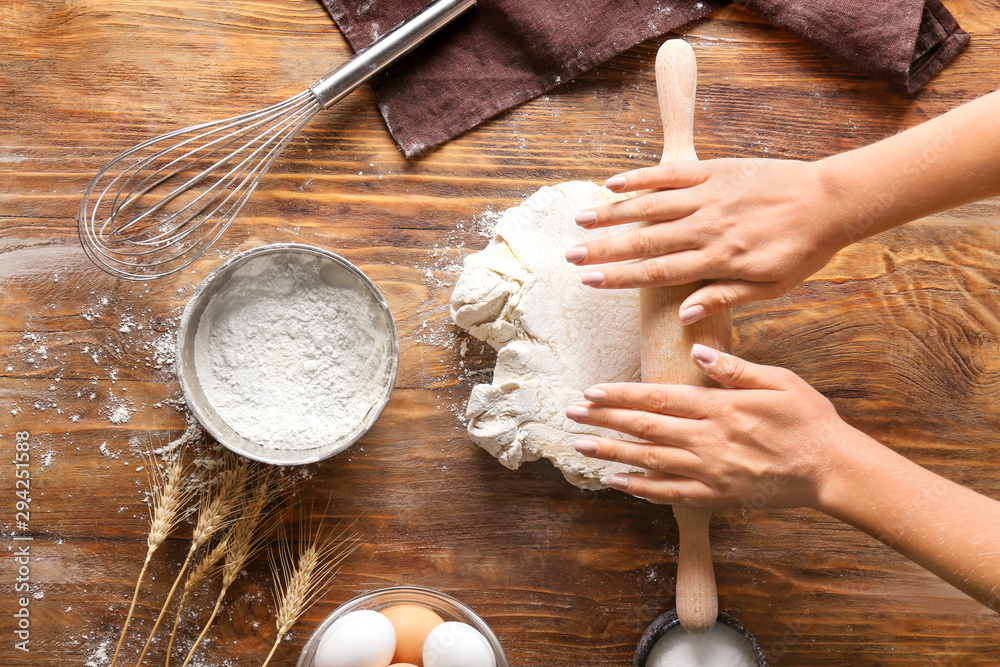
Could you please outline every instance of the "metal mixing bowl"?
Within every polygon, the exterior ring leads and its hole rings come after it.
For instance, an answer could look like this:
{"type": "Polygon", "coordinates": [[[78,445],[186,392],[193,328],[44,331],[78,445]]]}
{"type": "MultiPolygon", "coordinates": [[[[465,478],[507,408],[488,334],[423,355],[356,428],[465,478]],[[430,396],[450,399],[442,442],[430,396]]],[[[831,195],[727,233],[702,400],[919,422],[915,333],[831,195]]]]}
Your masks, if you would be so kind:
{"type": "Polygon", "coordinates": [[[202,426],[217,440],[232,451],[261,462],[280,465],[311,463],[334,455],[347,449],[367,432],[383,412],[393,389],[398,369],[399,353],[397,336],[393,318],[384,298],[371,280],[351,263],[336,254],[316,247],[299,244],[282,243],[255,248],[234,256],[208,275],[189,301],[181,317],[176,346],[176,365],[179,381],[187,404],[202,426]],[[390,366],[381,398],[368,412],[365,418],[346,436],[318,447],[300,450],[264,447],[241,436],[221,418],[206,396],[200,383],[195,362],[195,341],[201,319],[210,301],[240,269],[259,259],[287,253],[309,255],[329,264],[321,269],[321,276],[328,282],[354,287],[369,292],[380,307],[390,338],[390,366]]]}
{"type": "Polygon", "coordinates": [[[485,637],[493,650],[497,667],[510,667],[509,662],[497,637],[483,619],[470,609],[450,596],[432,590],[416,587],[390,587],[359,596],[339,606],[317,627],[304,646],[295,667],[311,667],[317,649],[323,636],[333,623],[347,614],[357,610],[368,610],[381,611],[396,605],[409,604],[425,607],[435,612],[445,621],[458,621],[471,625],[485,637]]]}

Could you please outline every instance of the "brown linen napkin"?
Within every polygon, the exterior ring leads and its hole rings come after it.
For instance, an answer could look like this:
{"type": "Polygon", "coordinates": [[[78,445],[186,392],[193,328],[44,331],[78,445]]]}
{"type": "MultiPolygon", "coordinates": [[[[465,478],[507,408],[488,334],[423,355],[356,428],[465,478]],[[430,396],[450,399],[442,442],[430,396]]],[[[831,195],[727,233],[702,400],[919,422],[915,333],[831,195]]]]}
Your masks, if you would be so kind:
{"type": "MultiPolygon", "coordinates": [[[[373,84],[374,95],[389,129],[407,157],[413,157],[461,133],[488,118],[540,94],[651,37],[657,36],[729,4],[718,0],[479,0],[478,6],[383,74],[373,84]]],[[[866,74],[913,92],[937,73],[970,39],[938,0],[747,0],[741,3],[824,52],[866,74]]],[[[360,50],[426,4],[428,0],[321,0],[353,48],[360,50]]]]}
{"type": "Polygon", "coordinates": [[[912,94],[941,70],[971,39],[939,0],[829,0],[812,2],[797,0],[741,0],[740,4],[756,12],[774,24],[782,27],[819,50],[873,78],[885,81],[912,94]]]}

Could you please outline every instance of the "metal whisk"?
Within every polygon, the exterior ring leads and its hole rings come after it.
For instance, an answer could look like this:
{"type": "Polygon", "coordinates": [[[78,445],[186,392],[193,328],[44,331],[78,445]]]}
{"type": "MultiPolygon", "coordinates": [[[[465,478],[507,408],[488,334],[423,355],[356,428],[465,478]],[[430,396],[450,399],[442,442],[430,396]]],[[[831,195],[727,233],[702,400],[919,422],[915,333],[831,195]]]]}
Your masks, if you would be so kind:
{"type": "Polygon", "coordinates": [[[78,231],[84,251],[103,271],[132,280],[147,280],[169,275],[193,263],[225,230],[242,209],[274,161],[301,129],[320,111],[334,104],[475,4],[477,0],[436,0],[298,95],[258,111],[173,131],[138,145],[116,156],[94,177],[85,194],[78,214],[78,231]]]}

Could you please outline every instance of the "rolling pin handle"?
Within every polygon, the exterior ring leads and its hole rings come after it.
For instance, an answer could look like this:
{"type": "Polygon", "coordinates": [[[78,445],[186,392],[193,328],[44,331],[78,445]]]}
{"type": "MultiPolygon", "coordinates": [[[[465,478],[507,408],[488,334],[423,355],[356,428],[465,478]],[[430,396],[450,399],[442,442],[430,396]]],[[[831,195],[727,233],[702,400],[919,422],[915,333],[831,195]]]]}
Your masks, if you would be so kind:
{"type": "Polygon", "coordinates": [[[693,139],[694,113],[696,97],[697,75],[696,59],[692,47],[683,39],[672,39],[664,42],[658,51],[655,61],[656,86],[664,135],[664,147],[660,163],[685,160],[697,160],[693,139]]]}
{"type": "Polygon", "coordinates": [[[709,525],[712,514],[711,508],[674,505],[673,509],[679,530],[679,550],[675,598],[678,617],[686,631],[693,633],[706,632],[714,626],[718,615],[718,600],[709,540],[709,525]]]}

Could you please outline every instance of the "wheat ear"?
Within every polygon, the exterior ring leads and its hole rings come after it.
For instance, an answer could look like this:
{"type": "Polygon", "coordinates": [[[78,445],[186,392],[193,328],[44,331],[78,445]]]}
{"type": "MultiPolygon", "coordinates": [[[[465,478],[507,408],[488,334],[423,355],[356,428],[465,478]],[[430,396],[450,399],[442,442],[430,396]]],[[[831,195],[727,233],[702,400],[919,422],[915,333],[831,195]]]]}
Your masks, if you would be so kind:
{"type": "Polygon", "coordinates": [[[217,615],[224,597],[246,563],[262,546],[267,536],[259,530],[267,516],[267,510],[279,493],[282,486],[273,482],[270,469],[259,473],[254,487],[243,506],[241,515],[231,527],[226,539],[230,541],[229,546],[224,555],[222,570],[222,584],[213,609],[209,617],[187,655],[182,667],[187,667],[195,652],[217,615]]]}
{"type": "MultiPolygon", "coordinates": [[[[343,561],[361,545],[354,533],[348,534],[347,529],[337,532],[336,528],[324,530],[322,521],[307,543],[300,541],[297,554],[287,533],[283,531],[277,543],[277,557],[270,560],[273,579],[273,588],[277,609],[276,617],[277,635],[269,653],[261,667],[267,667],[282,639],[300,617],[322,594],[334,577],[343,561]]],[[[302,533],[308,532],[308,527],[303,527],[302,533]]]]}
{"type": "Polygon", "coordinates": [[[247,479],[248,465],[244,460],[237,461],[235,454],[225,452],[222,470],[217,476],[214,489],[202,496],[190,546],[182,566],[176,577],[138,659],[136,665],[141,665],[154,636],[185,573],[196,551],[212,538],[214,534],[225,525],[231,511],[237,504],[247,479]]]}
{"type": "Polygon", "coordinates": [[[114,667],[133,615],[140,587],[153,555],[176,526],[182,515],[181,511],[191,499],[193,492],[184,485],[190,471],[184,462],[184,450],[182,448],[164,473],[151,455],[143,455],[150,488],[150,496],[148,502],[150,513],[150,528],[147,538],[147,550],[143,565],[138,576],[128,613],[110,665],[114,667]]]}

